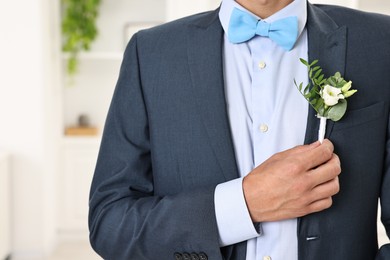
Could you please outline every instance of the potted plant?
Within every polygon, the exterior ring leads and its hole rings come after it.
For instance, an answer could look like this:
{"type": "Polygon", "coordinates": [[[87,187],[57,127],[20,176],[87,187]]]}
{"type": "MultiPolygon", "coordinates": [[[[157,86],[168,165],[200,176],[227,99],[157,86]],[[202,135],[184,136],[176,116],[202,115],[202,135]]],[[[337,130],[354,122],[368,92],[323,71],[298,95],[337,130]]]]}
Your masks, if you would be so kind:
{"type": "Polygon", "coordinates": [[[77,72],[78,66],[78,55],[80,51],[86,51],[90,50],[91,45],[98,34],[98,30],[96,24],[100,4],[102,0],[61,0],[63,13],[62,20],[62,34],[63,38],[62,45],[63,52],[69,53],[69,58],[67,62],[67,71],[69,75],[73,75],[77,72]]]}

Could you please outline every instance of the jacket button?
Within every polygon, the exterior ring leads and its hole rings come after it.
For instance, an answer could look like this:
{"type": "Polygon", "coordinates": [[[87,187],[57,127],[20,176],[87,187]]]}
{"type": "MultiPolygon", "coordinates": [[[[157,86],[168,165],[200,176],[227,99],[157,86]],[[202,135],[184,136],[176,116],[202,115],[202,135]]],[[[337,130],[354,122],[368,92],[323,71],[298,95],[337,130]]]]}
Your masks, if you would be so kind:
{"type": "Polygon", "coordinates": [[[182,255],[182,259],[185,260],[191,260],[191,257],[189,253],[183,253],[182,255]]]}
{"type": "Polygon", "coordinates": [[[191,260],[200,260],[200,258],[198,254],[196,253],[191,253],[191,260]]]}
{"type": "Polygon", "coordinates": [[[202,252],[199,254],[199,259],[202,260],[208,260],[208,258],[206,254],[202,252]]]}
{"type": "Polygon", "coordinates": [[[175,252],[174,255],[175,260],[183,260],[183,258],[181,254],[177,252],[175,252]]]}

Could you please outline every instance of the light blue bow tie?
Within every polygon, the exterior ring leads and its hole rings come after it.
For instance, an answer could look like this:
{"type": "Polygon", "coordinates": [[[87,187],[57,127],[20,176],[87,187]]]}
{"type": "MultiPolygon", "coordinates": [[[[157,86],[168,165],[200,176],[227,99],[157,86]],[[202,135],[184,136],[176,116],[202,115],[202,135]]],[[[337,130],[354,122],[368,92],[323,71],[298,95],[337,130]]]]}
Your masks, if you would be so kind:
{"type": "Polygon", "coordinates": [[[267,23],[263,21],[257,19],[253,16],[248,13],[235,7],[231,15],[230,20],[228,31],[228,38],[230,42],[235,43],[241,43],[249,40],[255,36],[255,35],[259,35],[264,37],[268,37],[271,39],[284,49],[288,51],[292,49],[296,41],[298,34],[298,20],[296,16],[293,16],[278,20],[272,23],[267,23]]]}

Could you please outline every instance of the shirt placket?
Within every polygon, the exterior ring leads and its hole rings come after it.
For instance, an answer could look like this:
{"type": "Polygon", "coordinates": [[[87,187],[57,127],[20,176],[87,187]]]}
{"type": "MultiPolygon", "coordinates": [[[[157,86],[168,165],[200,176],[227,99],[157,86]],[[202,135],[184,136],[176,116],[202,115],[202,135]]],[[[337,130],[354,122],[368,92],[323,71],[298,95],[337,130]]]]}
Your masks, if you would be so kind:
{"type": "Polygon", "coordinates": [[[268,47],[268,39],[256,37],[250,41],[250,46],[252,61],[252,80],[251,84],[252,96],[252,113],[253,123],[252,127],[254,158],[254,165],[257,166],[263,162],[264,158],[262,155],[262,151],[267,148],[267,138],[272,130],[271,121],[273,110],[272,106],[273,102],[273,98],[270,91],[272,87],[270,80],[269,67],[270,65],[264,51],[262,51],[268,47]]]}

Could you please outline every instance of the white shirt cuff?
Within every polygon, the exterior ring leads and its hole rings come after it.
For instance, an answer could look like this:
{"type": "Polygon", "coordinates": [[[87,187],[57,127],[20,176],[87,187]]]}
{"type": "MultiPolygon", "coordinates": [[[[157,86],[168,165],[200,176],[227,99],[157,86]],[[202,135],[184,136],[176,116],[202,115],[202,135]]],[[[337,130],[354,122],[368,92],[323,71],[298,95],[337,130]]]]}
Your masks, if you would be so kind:
{"type": "Polygon", "coordinates": [[[218,185],[215,190],[214,199],[216,217],[221,247],[234,244],[257,237],[261,235],[257,232],[249,214],[244,197],[242,185],[243,178],[238,178],[218,185]]]}

